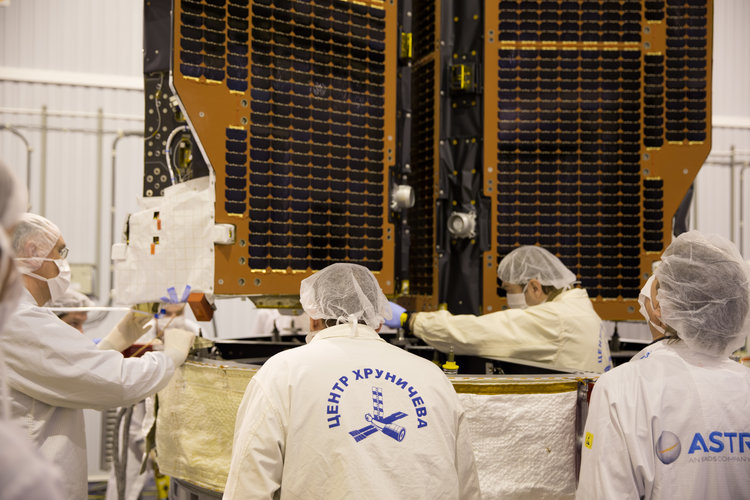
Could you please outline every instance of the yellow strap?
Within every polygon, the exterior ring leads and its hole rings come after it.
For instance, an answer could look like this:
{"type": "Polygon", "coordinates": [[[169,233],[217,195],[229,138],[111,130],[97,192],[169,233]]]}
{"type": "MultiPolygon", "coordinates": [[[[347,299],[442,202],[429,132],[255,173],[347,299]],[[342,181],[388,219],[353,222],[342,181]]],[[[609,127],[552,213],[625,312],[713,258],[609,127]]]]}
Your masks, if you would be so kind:
{"type": "Polygon", "coordinates": [[[577,391],[578,387],[578,382],[559,382],[548,384],[540,383],[498,384],[477,384],[455,383],[452,385],[457,393],[468,393],[489,395],[510,394],[520,394],[557,393],[577,391]]]}

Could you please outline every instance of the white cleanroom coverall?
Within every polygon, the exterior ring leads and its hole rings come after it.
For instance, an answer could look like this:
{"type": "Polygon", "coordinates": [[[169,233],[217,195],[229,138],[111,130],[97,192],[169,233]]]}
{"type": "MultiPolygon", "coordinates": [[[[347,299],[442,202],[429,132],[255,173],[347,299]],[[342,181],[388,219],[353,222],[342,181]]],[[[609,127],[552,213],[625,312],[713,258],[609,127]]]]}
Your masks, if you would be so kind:
{"type": "Polygon", "coordinates": [[[23,430],[11,422],[0,419],[0,474],[0,500],[67,500],[59,489],[62,483],[60,470],[44,459],[39,451],[28,440],[23,430]]]}
{"type": "Polygon", "coordinates": [[[581,468],[577,493],[577,499],[737,499],[750,497],[750,370],[736,362],[691,351],[683,342],[672,343],[661,341],[644,350],[640,356],[601,376],[594,385],[584,435],[581,468]]]}
{"type": "Polygon", "coordinates": [[[12,417],[17,420],[46,458],[63,470],[64,499],[83,499],[87,497],[87,463],[83,408],[102,410],[118,406],[131,405],[164,387],[175,370],[174,362],[164,353],[146,353],[142,358],[124,358],[118,351],[97,349],[96,345],[74,328],[66,324],[52,312],[39,306],[25,288],[16,312],[10,317],[1,334],[8,370],[12,417]]]}
{"type": "Polygon", "coordinates": [[[425,312],[415,313],[411,328],[412,333],[440,351],[449,352],[451,346],[456,354],[500,358],[510,357],[542,363],[553,369],[565,371],[585,371],[601,373],[611,368],[611,359],[608,345],[602,331],[602,322],[595,311],[585,290],[576,288],[564,291],[550,301],[522,309],[511,309],[480,315],[452,315],[446,311],[425,312]]]}
{"type": "Polygon", "coordinates": [[[640,351],[633,356],[630,360],[631,361],[642,359],[650,356],[654,353],[661,350],[666,348],[670,343],[668,338],[662,338],[647,345],[640,351]]]}
{"type": "Polygon", "coordinates": [[[410,499],[480,499],[478,479],[465,415],[452,385],[437,366],[386,342],[370,327],[359,324],[353,337],[352,324],[342,324],[320,331],[308,345],[279,353],[268,360],[251,380],[237,414],[232,458],[224,499],[410,499]]]}

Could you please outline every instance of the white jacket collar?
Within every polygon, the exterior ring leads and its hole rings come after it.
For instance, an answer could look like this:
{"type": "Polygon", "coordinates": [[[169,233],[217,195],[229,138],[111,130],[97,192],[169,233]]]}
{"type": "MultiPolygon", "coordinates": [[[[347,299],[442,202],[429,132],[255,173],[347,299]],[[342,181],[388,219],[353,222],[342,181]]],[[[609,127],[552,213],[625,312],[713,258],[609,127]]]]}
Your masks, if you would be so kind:
{"type": "Polygon", "coordinates": [[[707,366],[714,365],[729,359],[728,355],[716,354],[710,354],[696,350],[687,345],[683,339],[676,342],[670,342],[666,341],[665,344],[679,356],[691,364],[699,366],[707,366]]]}
{"type": "Polygon", "coordinates": [[[367,325],[357,324],[356,327],[356,335],[352,335],[352,328],[350,324],[345,323],[329,327],[317,333],[310,341],[311,343],[320,339],[339,337],[343,337],[358,338],[384,341],[378,334],[377,332],[367,325]]]}

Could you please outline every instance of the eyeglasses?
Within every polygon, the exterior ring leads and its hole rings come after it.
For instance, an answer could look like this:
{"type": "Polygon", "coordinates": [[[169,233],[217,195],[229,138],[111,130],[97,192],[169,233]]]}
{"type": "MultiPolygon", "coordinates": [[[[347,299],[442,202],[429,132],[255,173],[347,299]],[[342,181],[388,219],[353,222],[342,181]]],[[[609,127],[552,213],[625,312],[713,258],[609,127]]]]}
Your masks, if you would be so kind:
{"type": "Polygon", "coordinates": [[[58,253],[59,253],[61,259],[66,259],[67,256],[69,252],[69,250],[67,247],[63,247],[58,253]]]}

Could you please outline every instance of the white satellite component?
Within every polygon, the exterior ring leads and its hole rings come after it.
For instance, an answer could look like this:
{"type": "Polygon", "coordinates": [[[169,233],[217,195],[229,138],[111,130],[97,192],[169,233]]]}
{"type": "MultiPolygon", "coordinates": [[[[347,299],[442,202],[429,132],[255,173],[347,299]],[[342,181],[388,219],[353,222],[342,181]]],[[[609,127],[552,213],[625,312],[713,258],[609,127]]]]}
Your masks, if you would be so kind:
{"type": "Polygon", "coordinates": [[[414,191],[411,186],[403,184],[405,185],[394,185],[392,189],[390,209],[394,211],[399,212],[403,209],[414,207],[416,198],[414,191]]]}
{"type": "Polygon", "coordinates": [[[170,287],[178,291],[189,290],[206,294],[209,299],[213,296],[215,251],[214,244],[230,244],[234,239],[235,233],[234,226],[226,224],[215,224],[214,213],[214,202],[215,198],[213,180],[208,177],[202,177],[167,187],[161,197],[144,198],[141,202],[144,209],[129,215],[126,229],[127,241],[113,245],[114,278],[113,299],[116,303],[125,304],[160,301],[170,287]]]}
{"type": "Polygon", "coordinates": [[[452,212],[447,221],[448,230],[454,238],[472,238],[476,236],[476,212],[472,211],[468,212],[452,212]]]}

